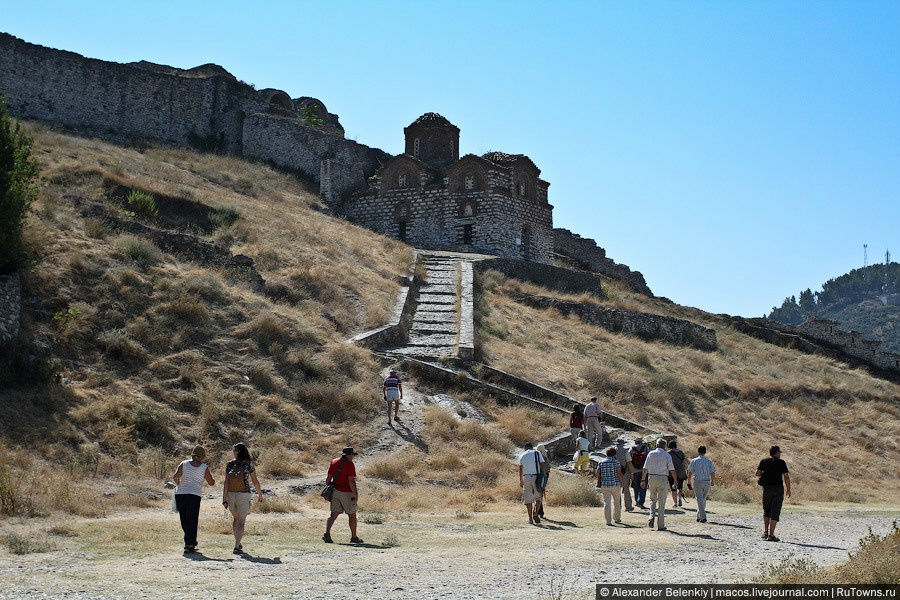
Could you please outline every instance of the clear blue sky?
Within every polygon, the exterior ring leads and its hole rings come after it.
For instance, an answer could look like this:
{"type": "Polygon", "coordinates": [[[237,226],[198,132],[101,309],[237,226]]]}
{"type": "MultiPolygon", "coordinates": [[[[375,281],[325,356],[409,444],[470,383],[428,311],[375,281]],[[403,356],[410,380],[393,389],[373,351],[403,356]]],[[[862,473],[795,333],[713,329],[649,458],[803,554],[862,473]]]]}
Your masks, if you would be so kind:
{"type": "Polygon", "coordinates": [[[402,151],[402,129],[424,111],[438,111],[461,128],[461,151],[479,153],[494,149],[529,154],[549,181],[555,223],[597,240],[613,258],[643,272],[654,293],[710,311],[757,316],[801,288],[813,287],[862,264],[862,243],[869,243],[870,263],[888,247],[900,258],[900,2],[855,0],[844,2],[357,2],[30,2],[0,0],[0,29],[37,43],[114,61],[148,60],[186,68],[215,61],[246,82],[322,99],[340,117],[349,137],[394,153],[402,151]]]}

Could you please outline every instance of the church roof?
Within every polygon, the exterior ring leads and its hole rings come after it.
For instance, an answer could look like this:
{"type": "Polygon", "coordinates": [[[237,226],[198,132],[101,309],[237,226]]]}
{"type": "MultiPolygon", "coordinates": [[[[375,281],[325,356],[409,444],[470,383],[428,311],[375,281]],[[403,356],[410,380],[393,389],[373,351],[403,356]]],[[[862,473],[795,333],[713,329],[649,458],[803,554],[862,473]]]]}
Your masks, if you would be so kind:
{"type": "Polygon", "coordinates": [[[434,125],[455,127],[451,122],[441,115],[435,112],[427,112],[416,119],[410,126],[421,125],[436,126],[434,125]]]}
{"type": "Polygon", "coordinates": [[[497,151],[493,151],[482,154],[482,158],[500,166],[508,167],[519,161],[526,161],[539,174],[540,170],[528,156],[523,154],[510,154],[497,151]]]}

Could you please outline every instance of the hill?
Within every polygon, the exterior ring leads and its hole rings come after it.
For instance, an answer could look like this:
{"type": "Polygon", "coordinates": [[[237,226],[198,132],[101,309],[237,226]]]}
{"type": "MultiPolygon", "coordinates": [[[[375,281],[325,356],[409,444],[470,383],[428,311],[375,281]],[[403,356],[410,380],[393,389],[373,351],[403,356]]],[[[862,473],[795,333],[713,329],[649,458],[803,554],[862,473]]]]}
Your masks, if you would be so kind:
{"type": "Polygon", "coordinates": [[[900,264],[893,262],[886,264],[876,264],[853,270],[846,274],[829,280],[822,285],[821,291],[813,292],[808,289],[796,296],[786,297],[780,307],[774,307],[767,318],[786,324],[800,324],[807,316],[838,321],[844,331],[859,331],[868,339],[881,341],[885,350],[900,354],[900,264]]]}

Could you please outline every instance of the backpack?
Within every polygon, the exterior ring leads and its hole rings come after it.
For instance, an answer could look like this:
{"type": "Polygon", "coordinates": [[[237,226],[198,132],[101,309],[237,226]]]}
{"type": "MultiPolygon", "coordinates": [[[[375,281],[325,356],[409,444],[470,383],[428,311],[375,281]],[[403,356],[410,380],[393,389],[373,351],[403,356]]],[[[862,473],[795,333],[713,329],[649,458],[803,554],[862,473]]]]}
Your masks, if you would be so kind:
{"type": "Polygon", "coordinates": [[[676,474],[680,480],[686,479],[687,475],[684,463],[685,456],[682,450],[676,448],[668,452],[672,458],[674,465],[676,474]]]}
{"type": "Polygon", "coordinates": [[[639,470],[643,468],[647,454],[646,446],[642,445],[641,447],[636,446],[631,449],[632,462],[635,468],[635,469],[639,470]]]}

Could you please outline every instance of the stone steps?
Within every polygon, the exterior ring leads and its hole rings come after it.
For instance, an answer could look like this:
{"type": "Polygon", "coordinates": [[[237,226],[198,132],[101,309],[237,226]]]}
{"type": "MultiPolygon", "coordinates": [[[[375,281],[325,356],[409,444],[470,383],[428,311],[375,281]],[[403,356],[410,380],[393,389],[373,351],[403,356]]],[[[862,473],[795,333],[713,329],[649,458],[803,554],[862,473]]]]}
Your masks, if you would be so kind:
{"type": "Polygon", "coordinates": [[[422,261],[425,268],[425,281],[418,291],[415,310],[406,346],[395,351],[401,355],[426,358],[447,358],[456,356],[458,349],[459,314],[457,306],[458,260],[433,257],[427,257],[422,261]]]}

